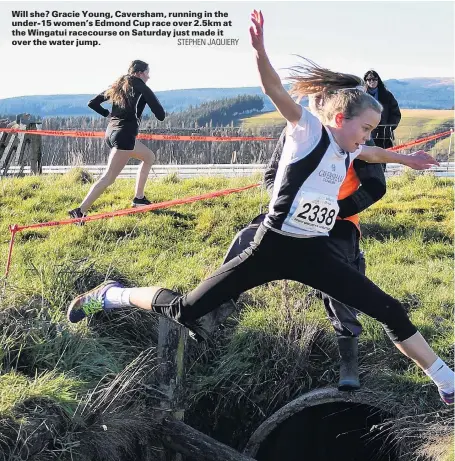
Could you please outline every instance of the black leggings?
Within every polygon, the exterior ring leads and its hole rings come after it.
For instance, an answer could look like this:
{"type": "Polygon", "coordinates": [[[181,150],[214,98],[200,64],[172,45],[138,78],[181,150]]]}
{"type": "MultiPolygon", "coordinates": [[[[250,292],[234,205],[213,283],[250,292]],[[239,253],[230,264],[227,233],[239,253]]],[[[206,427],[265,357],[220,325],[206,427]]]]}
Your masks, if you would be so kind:
{"type": "Polygon", "coordinates": [[[223,303],[250,289],[275,280],[287,279],[301,282],[325,293],[341,302],[350,306],[381,322],[387,333],[395,343],[407,339],[418,331],[410,321],[401,303],[385,293],[367,278],[351,266],[337,258],[329,247],[327,237],[303,238],[295,238],[278,234],[261,224],[250,246],[238,256],[222,266],[187,295],[182,295],[166,289],[158,290],[152,302],[153,310],[171,317],[183,323],[194,320],[215,309],[223,303]]]}
{"type": "MultiPolygon", "coordinates": [[[[333,255],[342,261],[347,263],[360,272],[365,276],[365,260],[359,246],[359,232],[356,227],[352,222],[345,220],[337,220],[334,227],[331,232],[327,244],[333,255]]],[[[321,293],[325,308],[330,321],[338,337],[358,337],[362,331],[362,326],[357,318],[357,311],[325,294],[321,293]]],[[[249,225],[237,233],[232,242],[228,250],[223,264],[228,262],[240,254],[250,245],[259,226],[263,221],[266,215],[262,214],[254,218],[249,225]]],[[[214,312],[212,312],[215,316],[214,322],[220,322],[214,312]]],[[[220,316],[221,318],[225,317],[228,311],[224,310],[225,314],[220,316]]],[[[232,306],[231,313],[235,310],[232,306]]]]}

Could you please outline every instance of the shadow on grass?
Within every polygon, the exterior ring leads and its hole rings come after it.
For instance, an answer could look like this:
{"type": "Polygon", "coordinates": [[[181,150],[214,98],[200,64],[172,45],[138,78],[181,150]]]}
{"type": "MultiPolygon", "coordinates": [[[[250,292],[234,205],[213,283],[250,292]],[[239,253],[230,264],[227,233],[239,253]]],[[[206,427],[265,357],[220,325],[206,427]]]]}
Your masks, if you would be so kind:
{"type": "Polygon", "coordinates": [[[25,231],[20,232],[16,238],[18,243],[22,243],[30,241],[39,240],[44,240],[48,238],[50,233],[46,232],[29,230],[25,230],[25,231]]]}
{"type": "Polygon", "coordinates": [[[57,450],[62,447],[57,447],[55,442],[58,437],[68,429],[68,420],[58,403],[46,398],[35,397],[26,400],[14,408],[12,416],[4,417],[0,418],[0,461],[34,459],[38,455],[45,450],[57,450]]]}
{"type": "Polygon", "coordinates": [[[192,221],[196,219],[196,215],[192,213],[182,213],[175,211],[167,209],[156,209],[158,210],[153,210],[149,213],[152,213],[159,216],[170,216],[176,219],[192,220],[190,221],[192,221]]]}

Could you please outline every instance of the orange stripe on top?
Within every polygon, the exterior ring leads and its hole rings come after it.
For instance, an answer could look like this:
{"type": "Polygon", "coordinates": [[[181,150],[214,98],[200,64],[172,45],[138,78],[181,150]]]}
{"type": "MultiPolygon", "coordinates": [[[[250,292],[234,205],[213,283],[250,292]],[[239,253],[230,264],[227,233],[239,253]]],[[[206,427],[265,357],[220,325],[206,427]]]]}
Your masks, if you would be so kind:
{"type": "MultiPolygon", "coordinates": [[[[360,186],[360,181],[353,167],[353,163],[352,161],[348,169],[346,177],[341,186],[339,191],[338,200],[341,200],[353,194],[360,186]]],[[[350,221],[357,227],[360,233],[360,224],[359,215],[358,214],[345,218],[336,217],[337,219],[350,221]]]]}

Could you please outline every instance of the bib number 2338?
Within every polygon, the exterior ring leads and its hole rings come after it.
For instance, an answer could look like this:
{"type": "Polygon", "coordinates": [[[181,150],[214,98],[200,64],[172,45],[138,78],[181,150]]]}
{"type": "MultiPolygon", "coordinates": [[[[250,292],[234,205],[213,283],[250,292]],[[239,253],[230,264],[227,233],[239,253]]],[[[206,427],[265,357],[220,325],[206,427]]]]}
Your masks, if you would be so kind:
{"type": "Polygon", "coordinates": [[[312,192],[305,192],[290,220],[296,226],[304,230],[315,232],[328,232],[333,228],[339,209],[336,198],[323,194],[312,192]]]}

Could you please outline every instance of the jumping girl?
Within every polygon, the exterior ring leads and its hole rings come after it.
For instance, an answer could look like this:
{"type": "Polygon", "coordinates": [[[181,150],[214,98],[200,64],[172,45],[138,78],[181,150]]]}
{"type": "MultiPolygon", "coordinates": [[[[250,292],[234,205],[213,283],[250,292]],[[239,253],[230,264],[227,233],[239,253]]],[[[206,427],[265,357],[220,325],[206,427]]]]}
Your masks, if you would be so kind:
{"type": "Polygon", "coordinates": [[[333,72],[315,65],[310,68],[295,68],[294,83],[292,92],[298,96],[325,92],[328,96],[322,107],[323,122],[295,102],[282,86],[280,78],[271,65],[264,46],[262,13],[254,11],[250,33],[263,90],[287,121],[286,141],[275,179],[268,213],[256,232],[253,242],[241,254],[222,266],[186,295],[160,287],[123,288],[118,282],[108,281],[73,300],[68,309],[68,317],[71,322],[77,322],[95,312],[129,306],[150,310],[178,322],[201,336],[205,336],[205,331],[198,322],[199,318],[245,291],[274,280],[289,279],[308,285],[355,309],[380,321],[398,350],[411,359],[436,383],[441,397],[446,404],[453,404],[454,373],[434,352],[409,319],[401,303],[383,291],[357,270],[336,256],[329,244],[328,234],[333,227],[338,213],[338,192],[351,162],[356,158],[372,163],[400,163],[415,169],[426,169],[437,162],[422,150],[406,156],[377,147],[363,146],[380,120],[382,106],[361,88],[362,81],[359,77],[333,72]]]}

